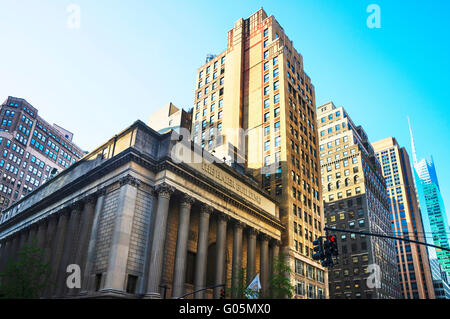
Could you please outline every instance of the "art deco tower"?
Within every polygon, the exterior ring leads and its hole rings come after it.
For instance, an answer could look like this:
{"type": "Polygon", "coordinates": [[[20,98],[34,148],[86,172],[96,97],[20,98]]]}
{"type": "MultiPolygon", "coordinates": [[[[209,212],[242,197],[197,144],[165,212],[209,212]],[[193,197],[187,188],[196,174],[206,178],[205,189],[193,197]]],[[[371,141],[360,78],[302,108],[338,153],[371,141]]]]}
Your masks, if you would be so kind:
{"type": "Polygon", "coordinates": [[[246,19],[239,19],[228,33],[227,49],[216,56],[209,56],[205,65],[198,69],[192,127],[193,140],[231,165],[241,168],[246,174],[280,202],[280,217],[286,229],[283,236],[284,251],[289,254],[289,260],[294,274],[291,279],[296,288],[297,298],[325,298],[326,276],[323,268],[312,259],[312,242],[323,233],[323,220],[317,136],[314,87],[304,69],[302,56],[297,52],[284,30],[273,16],[268,16],[262,8],[246,19]]]}

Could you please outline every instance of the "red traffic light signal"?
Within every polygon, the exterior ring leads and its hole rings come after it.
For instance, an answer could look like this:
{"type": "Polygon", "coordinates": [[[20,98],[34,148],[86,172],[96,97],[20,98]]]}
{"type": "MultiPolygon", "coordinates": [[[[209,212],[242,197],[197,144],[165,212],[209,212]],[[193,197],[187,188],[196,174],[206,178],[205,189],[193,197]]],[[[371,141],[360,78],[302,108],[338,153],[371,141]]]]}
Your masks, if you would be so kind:
{"type": "Polygon", "coordinates": [[[336,242],[336,237],[332,235],[329,235],[328,238],[329,241],[332,242],[336,242]]]}

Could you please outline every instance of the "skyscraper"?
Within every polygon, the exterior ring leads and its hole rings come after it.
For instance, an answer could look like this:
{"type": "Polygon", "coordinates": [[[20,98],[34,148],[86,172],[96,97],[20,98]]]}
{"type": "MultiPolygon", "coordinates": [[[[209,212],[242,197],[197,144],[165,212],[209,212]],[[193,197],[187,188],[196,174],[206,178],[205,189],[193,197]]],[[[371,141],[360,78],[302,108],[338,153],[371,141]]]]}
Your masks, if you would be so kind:
{"type": "Polygon", "coordinates": [[[431,258],[430,260],[430,264],[433,281],[435,295],[437,299],[450,299],[450,288],[449,284],[448,273],[443,270],[440,264],[437,259],[431,258]]]}
{"type": "Polygon", "coordinates": [[[323,267],[312,259],[312,242],[323,234],[323,215],[321,207],[321,193],[314,88],[308,75],[304,72],[303,59],[276,19],[261,9],[246,19],[239,19],[228,33],[227,49],[216,56],[208,56],[207,63],[198,69],[192,127],[192,140],[232,165],[238,164],[245,168],[246,173],[280,202],[280,217],[286,229],[282,237],[284,252],[288,254],[291,267],[294,272],[291,281],[296,287],[296,297],[301,298],[322,298],[326,296],[326,275],[323,267]]]}
{"type": "MultiPolygon", "coordinates": [[[[320,159],[325,207],[326,225],[331,228],[336,228],[390,235],[391,230],[388,201],[385,184],[380,165],[376,158],[374,151],[363,128],[355,125],[343,107],[337,107],[330,102],[318,107],[318,127],[320,138],[320,159]]],[[[401,297],[395,260],[395,250],[394,241],[390,239],[354,234],[337,234],[339,244],[339,256],[337,265],[329,272],[330,298],[364,298],[368,299],[395,298],[401,297]],[[367,279],[374,269],[379,269],[380,278],[376,284],[367,279]]]]}
{"type": "Polygon", "coordinates": [[[1,177],[0,186],[0,211],[3,210],[14,202],[20,199],[47,181],[52,173],[60,172],[84,156],[84,152],[72,142],[73,134],[57,125],[51,125],[38,115],[38,110],[24,99],[9,96],[0,108],[0,114],[2,121],[0,127],[0,145],[1,149],[0,166],[1,177]]]}
{"type": "MultiPolygon", "coordinates": [[[[417,183],[417,187],[419,198],[423,212],[425,230],[428,240],[438,246],[446,248],[450,248],[449,235],[450,231],[446,212],[440,189],[433,158],[417,160],[411,126],[410,124],[411,144],[413,152],[413,160],[415,172],[415,179],[417,183]]],[[[429,249],[433,258],[435,253],[438,260],[444,270],[450,274],[450,251],[434,249],[429,249]]]]}
{"type": "MultiPolygon", "coordinates": [[[[382,171],[386,182],[387,192],[389,199],[390,214],[393,236],[425,242],[424,228],[416,194],[411,166],[408,154],[405,148],[399,146],[395,138],[390,137],[385,139],[372,143],[374,149],[378,160],[382,166],[382,171]]],[[[399,280],[402,287],[402,294],[405,299],[430,299],[434,298],[434,291],[427,251],[426,246],[413,244],[408,242],[396,241],[397,262],[398,268],[399,280]]]]}

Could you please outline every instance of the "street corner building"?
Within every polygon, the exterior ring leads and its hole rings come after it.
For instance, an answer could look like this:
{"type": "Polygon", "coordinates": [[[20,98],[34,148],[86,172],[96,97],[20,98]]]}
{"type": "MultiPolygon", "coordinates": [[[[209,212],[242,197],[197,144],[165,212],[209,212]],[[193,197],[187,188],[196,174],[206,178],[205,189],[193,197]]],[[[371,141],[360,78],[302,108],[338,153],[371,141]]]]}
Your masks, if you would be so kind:
{"type": "Polygon", "coordinates": [[[0,219],[0,271],[4,270],[8,260],[12,259],[25,244],[33,240],[39,248],[44,249],[46,260],[52,268],[51,281],[57,284],[48,287],[42,294],[43,298],[173,298],[201,290],[185,298],[219,298],[222,287],[200,290],[207,287],[224,284],[229,288],[240,285],[240,273],[245,269],[247,281],[251,281],[256,274],[260,274],[263,295],[270,296],[269,279],[273,269],[273,260],[279,253],[283,226],[279,218],[279,206],[276,201],[226,164],[204,159],[201,148],[190,141],[182,141],[174,131],[161,135],[140,121],[138,121],[2,212],[0,219]],[[69,274],[67,267],[74,264],[81,268],[81,287],[69,288],[66,282],[69,274]],[[182,154],[183,159],[196,157],[197,161],[181,160],[173,154],[182,154]]]}

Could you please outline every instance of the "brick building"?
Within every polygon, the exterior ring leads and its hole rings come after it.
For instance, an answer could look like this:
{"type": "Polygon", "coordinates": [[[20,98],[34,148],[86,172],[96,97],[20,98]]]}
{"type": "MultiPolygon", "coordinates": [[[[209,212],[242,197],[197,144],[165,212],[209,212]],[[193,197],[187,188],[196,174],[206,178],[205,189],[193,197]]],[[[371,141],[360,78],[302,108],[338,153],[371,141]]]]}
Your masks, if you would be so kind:
{"type": "Polygon", "coordinates": [[[56,124],[51,125],[38,115],[38,110],[22,98],[10,97],[0,106],[0,172],[1,176],[0,185],[0,212],[46,182],[50,176],[67,168],[81,158],[86,153],[72,142],[73,134],[56,124]]]}

